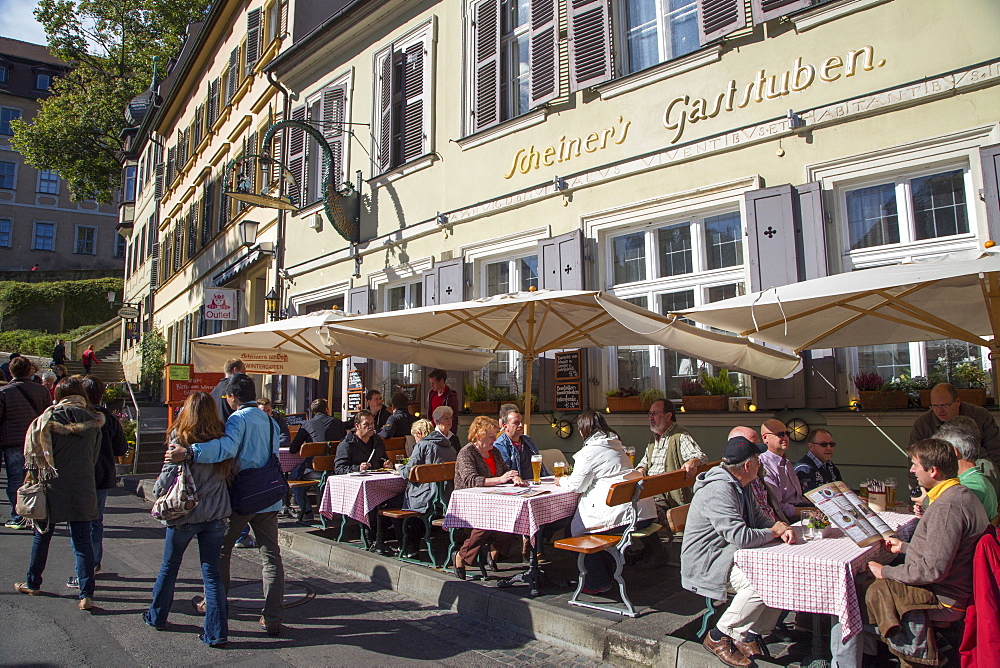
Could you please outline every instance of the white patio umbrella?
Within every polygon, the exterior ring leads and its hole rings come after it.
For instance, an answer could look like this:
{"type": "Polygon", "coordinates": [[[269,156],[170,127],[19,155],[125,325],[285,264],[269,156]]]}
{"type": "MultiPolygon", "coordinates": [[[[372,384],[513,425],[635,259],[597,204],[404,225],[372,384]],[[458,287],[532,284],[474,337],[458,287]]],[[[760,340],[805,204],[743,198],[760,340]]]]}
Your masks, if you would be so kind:
{"type": "MultiPolygon", "coordinates": [[[[345,324],[358,318],[336,310],[324,310],[296,317],[254,325],[217,334],[192,339],[192,354],[194,366],[204,368],[221,368],[226,359],[241,358],[251,373],[282,374],[319,378],[321,360],[327,361],[332,370],[337,361],[353,356],[400,363],[417,363],[429,366],[445,365],[458,370],[479,370],[493,359],[488,353],[435,346],[394,339],[358,328],[350,328],[345,324]]],[[[333,395],[333,372],[329,374],[328,397],[333,395]]]]}
{"type": "MultiPolygon", "coordinates": [[[[769,378],[781,378],[795,371],[801,361],[797,357],[757,345],[744,338],[712,333],[638,307],[599,291],[556,291],[540,290],[500,295],[488,298],[351,318],[350,325],[413,341],[495,351],[512,350],[523,354],[526,364],[526,396],[530,396],[533,360],[542,352],[577,347],[658,344],[720,366],[769,378]]],[[[531,400],[525,401],[526,427],[530,422],[531,400]]],[[[444,368],[456,369],[450,361],[444,368]]]]}
{"type": "Polygon", "coordinates": [[[677,314],[695,321],[799,352],[803,350],[950,339],[956,339],[989,348],[994,355],[1000,351],[1000,254],[987,253],[956,253],[939,259],[867,269],[809,280],[717,302],[677,314]]]}

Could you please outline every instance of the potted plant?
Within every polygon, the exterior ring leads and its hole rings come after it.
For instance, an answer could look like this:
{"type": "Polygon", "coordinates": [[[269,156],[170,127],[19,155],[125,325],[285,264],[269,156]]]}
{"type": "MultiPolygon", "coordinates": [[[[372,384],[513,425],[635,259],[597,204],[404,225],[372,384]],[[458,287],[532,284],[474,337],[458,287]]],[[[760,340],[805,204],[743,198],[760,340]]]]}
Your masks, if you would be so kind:
{"type": "MultiPolygon", "coordinates": [[[[525,401],[526,393],[523,392],[518,394],[514,402],[517,404],[519,411],[523,414],[525,411],[525,401]]],[[[538,411],[538,396],[532,393],[531,398],[531,410],[533,414],[538,411]]]]}
{"type": "Polygon", "coordinates": [[[894,410],[908,408],[909,398],[906,391],[897,389],[897,385],[889,382],[875,371],[861,373],[850,377],[859,393],[859,399],[862,408],[868,410],[894,410]]]}
{"type": "Polygon", "coordinates": [[[608,408],[611,412],[640,412],[644,410],[642,401],[637,390],[633,387],[619,387],[618,389],[606,391],[606,396],[608,408]]]}
{"type": "Polygon", "coordinates": [[[919,405],[924,408],[929,408],[930,404],[930,391],[933,386],[932,382],[927,376],[915,376],[909,379],[909,384],[911,392],[911,396],[916,394],[919,405]]]}
{"type": "Polygon", "coordinates": [[[987,393],[986,389],[990,381],[990,374],[983,369],[979,360],[972,358],[964,361],[956,366],[953,371],[953,376],[961,401],[985,407],[987,393]]]}
{"type": "Polygon", "coordinates": [[[117,463],[121,465],[129,466],[133,463],[136,452],[136,432],[137,422],[121,412],[114,413],[118,418],[122,428],[128,447],[126,454],[117,458],[117,463]]]}
{"type": "Polygon", "coordinates": [[[124,408],[125,393],[120,384],[108,384],[103,395],[103,403],[110,411],[120,411],[124,408]]]}
{"type": "Polygon", "coordinates": [[[729,411],[729,397],[738,395],[743,392],[744,388],[735,375],[730,375],[727,369],[721,369],[718,374],[713,376],[703,369],[697,381],[685,381],[681,386],[683,406],[686,412],[729,411]]]}
{"type": "Polygon", "coordinates": [[[654,402],[666,398],[664,393],[660,390],[656,388],[651,388],[641,392],[639,395],[644,409],[648,410],[654,402]]]}
{"type": "Polygon", "coordinates": [[[465,398],[472,413],[480,414],[497,415],[501,404],[505,402],[512,402],[516,396],[508,389],[503,387],[493,387],[485,377],[480,377],[474,384],[465,384],[465,398]]]}

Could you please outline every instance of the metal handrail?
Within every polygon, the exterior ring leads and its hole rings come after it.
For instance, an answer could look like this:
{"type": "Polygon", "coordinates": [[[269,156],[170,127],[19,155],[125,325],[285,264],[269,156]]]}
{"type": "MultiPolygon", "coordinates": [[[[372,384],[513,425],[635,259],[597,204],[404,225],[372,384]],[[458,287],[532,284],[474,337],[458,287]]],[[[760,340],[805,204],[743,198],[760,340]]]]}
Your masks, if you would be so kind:
{"type": "Polygon", "coordinates": [[[132,471],[133,475],[137,474],[137,469],[139,458],[140,435],[141,431],[140,410],[137,399],[134,393],[131,383],[127,379],[122,381],[126,386],[135,412],[135,452],[133,456],[133,464],[132,471]]]}

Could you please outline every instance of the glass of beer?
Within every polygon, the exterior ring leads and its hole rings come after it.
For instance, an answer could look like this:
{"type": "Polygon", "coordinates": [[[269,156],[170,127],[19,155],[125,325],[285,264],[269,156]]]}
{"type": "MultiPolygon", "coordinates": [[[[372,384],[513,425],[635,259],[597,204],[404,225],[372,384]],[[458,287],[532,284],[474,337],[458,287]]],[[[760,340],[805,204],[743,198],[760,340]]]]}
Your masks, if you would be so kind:
{"type": "Polygon", "coordinates": [[[553,473],[556,478],[562,477],[565,473],[565,467],[566,465],[564,461],[558,461],[553,464],[553,473]]]}
{"type": "Polygon", "coordinates": [[[635,464],[635,448],[632,446],[625,446],[624,450],[626,454],[630,459],[633,468],[635,464]]]}
{"type": "Polygon", "coordinates": [[[885,485],[887,500],[886,502],[888,510],[892,510],[895,506],[896,490],[897,480],[891,477],[884,481],[885,485]]]}
{"type": "Polygon", "coordinates": [[[533,476],[533,480],[536,484],[540,482],[542,462],[542,455],[532,455],[531,460],[532,470],[533,476]]]}

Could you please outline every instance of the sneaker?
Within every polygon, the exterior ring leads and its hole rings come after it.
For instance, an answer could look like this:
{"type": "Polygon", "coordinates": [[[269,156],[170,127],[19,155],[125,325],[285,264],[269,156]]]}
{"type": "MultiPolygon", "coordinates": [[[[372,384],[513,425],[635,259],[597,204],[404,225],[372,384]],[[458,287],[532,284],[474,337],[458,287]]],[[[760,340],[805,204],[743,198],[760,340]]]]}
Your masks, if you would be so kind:
{"type": "Polygon", "coordinates": [[[69,588],[79,588],[79,580],[77,576],[71,576],[67,579],[66,586],[69,588]]]}
{"type": "Polygon", "coordinates": [[[25,530],[33,528],[33,524],[32,520],[22,517],[16,520],[12,519],[5,524],[5,528],[16,530],[25,530]]]}
{"type": "Polygon", "coordinates": [[[257,547],[256,543],[251,536],[247,536],[244,540],[239,540],[234,544],[238,548],[253,548],[257,547]]]}

